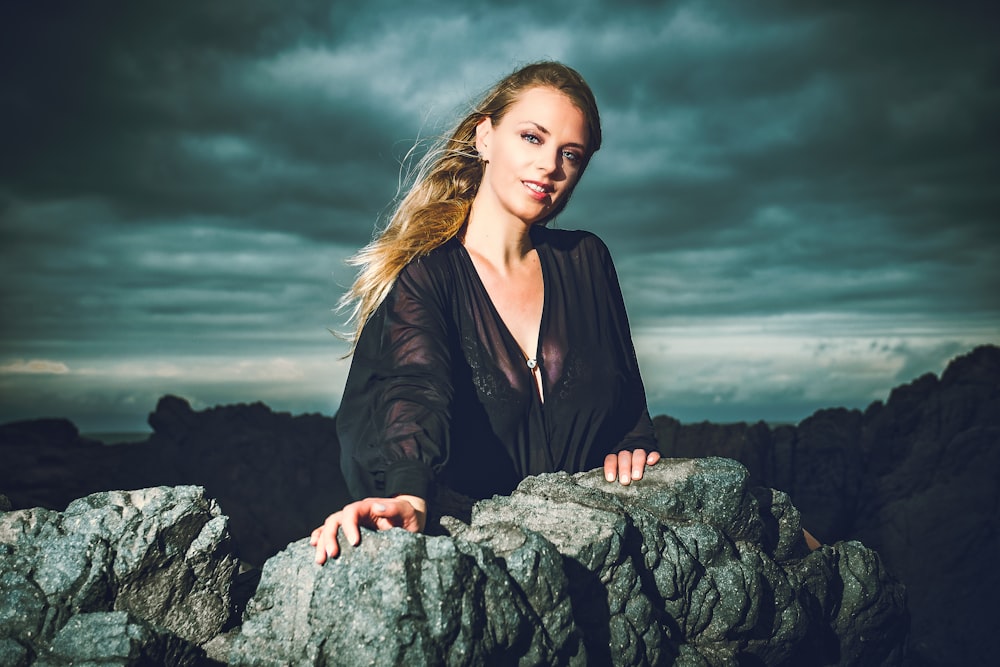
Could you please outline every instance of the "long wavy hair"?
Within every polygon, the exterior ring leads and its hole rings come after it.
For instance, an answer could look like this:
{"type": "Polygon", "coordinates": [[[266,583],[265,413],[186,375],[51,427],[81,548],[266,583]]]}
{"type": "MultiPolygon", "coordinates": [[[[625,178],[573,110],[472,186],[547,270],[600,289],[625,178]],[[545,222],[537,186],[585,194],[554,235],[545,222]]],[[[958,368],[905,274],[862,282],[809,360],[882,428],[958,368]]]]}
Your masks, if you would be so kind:
{"type": "MultiPolygon", "coordinates": [[[[598,109],[592,91],[578,72],[558,62],[540,62],[523,67],[498,82],[457,126],[449,137],[440,139],[416,165],[410,189],[398,202],[389,217],[389,222],[373,240],[347,261],[351,265],[361,267],[352,286],[340,299],[340,308],[349,310],[353,333],[347,336],[353,347],[370,316],[387,296],[401,270],[411,261],[428,253],[456,236],[463,226],[483,177],[484,167],[475,147],[477,125],[487,117],[496,125],[523,92],[538,87],[547,87],[563,92],[584,115],[588,131],[588,147],[579,171],[581,177],[594,152],[600,148],[602,136],[598,109]]],[[[540,223],[545,224],[563,210],[571,193],[567,193],[540,223]]]]}

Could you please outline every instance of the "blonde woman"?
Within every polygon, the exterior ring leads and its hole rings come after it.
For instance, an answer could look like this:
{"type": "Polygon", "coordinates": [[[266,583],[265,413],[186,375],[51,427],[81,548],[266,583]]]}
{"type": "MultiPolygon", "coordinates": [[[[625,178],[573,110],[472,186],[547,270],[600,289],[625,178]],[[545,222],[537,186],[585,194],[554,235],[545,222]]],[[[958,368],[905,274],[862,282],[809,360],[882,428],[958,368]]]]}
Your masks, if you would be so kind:
{"type": "Polygon", "coordinates": [[[660,460],[616,273],[605,245],[591,233],[549,229],[546,224],[564,208],[602,139],[598,110],[592,92],[577,71],[558,63],[544,62],[522,68],[496,84],[439,149],[431,151],[385,230],[355,258],[361,272],[344,301],[352,306],[356,326],[352,364],[337,420],[345,478],[355,501],[333,514],[311,534],[318,564],[338,555],[337,529],[355,546],[361,539],[359,528],[425,530],[450,497],[480,498],[509,493],[524,476],[560,470],[574,472],[602,466],[608,483],[630,484],[660,460]]]}

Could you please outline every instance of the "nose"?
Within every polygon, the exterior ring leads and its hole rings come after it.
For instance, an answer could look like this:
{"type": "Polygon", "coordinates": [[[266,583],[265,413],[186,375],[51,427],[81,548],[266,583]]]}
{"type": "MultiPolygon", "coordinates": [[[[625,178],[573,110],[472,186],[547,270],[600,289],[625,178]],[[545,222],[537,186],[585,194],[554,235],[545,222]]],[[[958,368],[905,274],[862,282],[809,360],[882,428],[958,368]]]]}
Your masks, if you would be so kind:
{"type": "Polygon", "coordinates": [[[540,171],[544,173],[555,173],[559,167],[559,160],[560,158],[558,150],[551,151],[547,150],[541,150],[537,158],[537,165],[540,171]]]}

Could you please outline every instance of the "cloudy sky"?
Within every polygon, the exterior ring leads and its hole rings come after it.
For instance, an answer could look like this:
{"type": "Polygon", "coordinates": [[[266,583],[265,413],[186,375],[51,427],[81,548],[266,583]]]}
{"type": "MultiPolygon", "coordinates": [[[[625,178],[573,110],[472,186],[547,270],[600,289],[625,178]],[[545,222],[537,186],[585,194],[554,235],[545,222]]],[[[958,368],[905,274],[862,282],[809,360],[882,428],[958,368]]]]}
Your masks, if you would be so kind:
{"type": "Polygon", "coordinates": [[[332,309],[353,274],[343,260],[368,240],[396,190],[403,158],[417,138],[440,134],[478,93],[520,64],[552,57],[583,72],[601,105],[606,140],[558,226],[589,229],[604,237],[617,262],[652,412],[682,419],[796,421],[823,407],[862,407],[981,343],[1000,343],[1000,14],[991,2],[892,2],[594,2],[343,2],[250,0],[238,2],[5,2],[0,19],[0,422],[45,416],[71,417],[83,431],[140,430],[161,394],[178,393],[197,407],[261,400],[277,410],[334,414],[346,374],[345,345],[329,333],[344,322],[332,309]]]}

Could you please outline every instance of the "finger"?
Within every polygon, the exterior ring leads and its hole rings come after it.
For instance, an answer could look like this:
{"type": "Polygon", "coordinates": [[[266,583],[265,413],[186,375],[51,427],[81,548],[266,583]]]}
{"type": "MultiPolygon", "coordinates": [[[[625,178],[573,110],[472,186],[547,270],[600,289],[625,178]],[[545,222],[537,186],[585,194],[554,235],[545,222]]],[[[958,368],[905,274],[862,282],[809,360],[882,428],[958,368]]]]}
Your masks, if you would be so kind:
{"type": "Polygon", "coordinates": [[[337,525],[325,528],[321,537],[318,549],[322,549],[323,554],[328,558],[336,558],[339,554],[339,545],[337,539],[337,525]]]}
{"type": "Polygon", "coordinates": [[[610,454],[606,456],[604,463],[604,469],[605,479],[609,482],[615,481],[617,475],[618,463],[618,458],[616,454],[610,454]]]}
{"type": "Polygon", "coordinates": [[[806,530],[802,529],[803,534],[807,545],[810,550],[813,551],[820,548],[822,545],[815,537],[806,530]]]}
{"type": "Polygon", "coordinates": [[[641,449],[637,449],[632,452],[631,461],[631,476],[633,480],[637,480],[642,479],[647,457],[645,450],[641,449]]]}
{"type": "Polygon", "coordinates": [[[647,465],[651,466],[657,464],[661,459],[661,454],[656,451],[651,451],[647,456],[647,465]]]}
{"type": "Polygon", "coordinates": [[[400,510],[397,503],[389,503],[377,502],[372,504],[370,516],[375,528],[379,530],[386,530],[401,525],[400,510]]]}
{"type": "Polygon", "coordinates": [[[327,555],[325,548],[321,543],[321,535],[316,535],[314,541],[312,538],[310,544],[316,547],[315,552],[315,556],[314,558],[316,563],[321,565],[326,561],[327,555]]]}
{"type": "MultiPolygon", "coordinates": [[[[331,556],[329,549],[327,537],[328,532],[326,523],[313,531],[313,535],[309,543],[316,547],[316,562],[320,565],[326,562],[326,559],[331,556]]],[[[330,516],[326,519],[330,522],[330,516]]]]}
{"type": "MultiPolygon", "coordinates": [[[[359,526],[359,513],[361,502],[348,504],[341,512],[341,527],[348,542],[353,546],[360,544],[361,536],[359,526]]],[[[333,539],[336,540],[336,534],[333,539]]]]}
{"type": "Polygon", "coordinates": [[[632,464],[631,466],[632,454],[630,451],[623,451],[618,453],[618,481],[624,486],[631,484],[631,476],[632,464]]]}
{"type": "Polygon", "coordinates": [[[328,558],[332,558],[338,556],[339,548],[336,541],[336,536],[339,524],[339,512],[329,516],[323,526],[317,529],[314,533],[318,533],[316,537],[316,554],[315,559],[318,564],[323,564],[328,558]]]}

